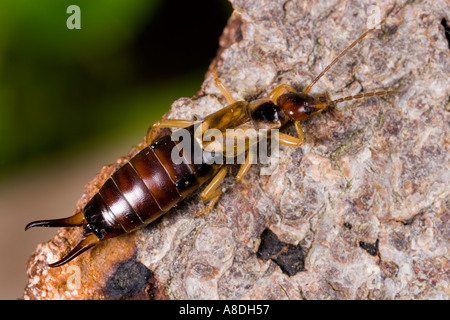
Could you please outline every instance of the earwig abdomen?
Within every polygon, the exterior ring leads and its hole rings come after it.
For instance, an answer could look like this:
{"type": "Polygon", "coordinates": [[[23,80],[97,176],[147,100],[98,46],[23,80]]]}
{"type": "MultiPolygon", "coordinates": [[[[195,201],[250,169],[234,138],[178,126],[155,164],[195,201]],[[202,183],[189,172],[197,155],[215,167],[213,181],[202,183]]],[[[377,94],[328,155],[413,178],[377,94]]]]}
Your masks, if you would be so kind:
{"type": "Polygon", "coordinates": [[[87,223],[84,229],[88,232],[94,233],[100,240],[102,240],[116,236],[121,235],[124,231],[122,227],[115,218],[113,214],[102,198],[98,192],[88,203],[84,209],[84,213],[87,223]]]}
{"type": "MultiPolygon", "coordinates": [[[[35,221],[27,225],[26,229],[36,226],[83,226],[85,237],[70,253],[57,262],[49,265],[53,267],[62,265],[71,260],[86,250],[94,246],[100,241],[133,231],[153,221],[172,208],[216,173],[220,166],[215,164],[210,165],[203,162],[195,164],[194,152],[187,153],[167,134],[142,150],[129,161],[116,171],[112,175],[86,205],[83,210],[84,215],[82,218],[74,216],[64,219],[35,221]],[[174,163],[171,157],[174,149],[185,159],[179,164],[174,163]]],[[[204,152],[193,137],[194,130],[193,126],[187,129],[191,137],[191,147],[204,152]]]]}
{"type": "MultiPolygon", "coordinates": [[[[153,221],[172,208],[186,196],[198,188],[200,184],[211,177],[215,172],[212,166],[202,163],[198,165],[193,164],[192,159],[184,159],[187,161],[176,164],[172,161],[171,156],[173,149],[178,147],[170,135],[166,135],[142,150],[127,163],[120,168],[110,177],[86,206],[84,210],[88,226],[101,240],[119,235],[123,233],[130,232],[153,221]]],[[[191,141],[195,144],[195,139],[191,135],[191,141]]],[[[191,128],[186,128],[192,133],[191,128]]]]}

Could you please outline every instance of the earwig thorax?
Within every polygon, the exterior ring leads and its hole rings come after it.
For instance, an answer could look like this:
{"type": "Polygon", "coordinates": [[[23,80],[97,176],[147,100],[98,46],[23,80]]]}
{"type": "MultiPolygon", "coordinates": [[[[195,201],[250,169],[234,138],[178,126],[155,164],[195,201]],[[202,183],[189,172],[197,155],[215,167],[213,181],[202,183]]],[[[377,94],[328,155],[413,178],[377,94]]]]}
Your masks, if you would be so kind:
{"type": "Polygon", "coordinates": [[[253,120],[253,124],[256,129],[269,129],[279,128],[284,125],[288,121],[284,121],[284,117],[281,116],[280,107],[273,102],[272,100],[268,99],[258,99],[260,100],[255,100],[249,103],[249,114],[252,120],[253,120]]]}

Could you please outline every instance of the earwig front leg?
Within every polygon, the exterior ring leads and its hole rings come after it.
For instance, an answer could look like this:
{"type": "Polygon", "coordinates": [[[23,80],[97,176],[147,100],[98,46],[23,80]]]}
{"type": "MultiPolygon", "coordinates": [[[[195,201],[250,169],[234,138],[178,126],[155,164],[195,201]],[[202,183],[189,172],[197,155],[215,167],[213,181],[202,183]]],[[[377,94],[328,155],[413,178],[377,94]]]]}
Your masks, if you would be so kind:
{"type": "Polygon", "coordinates": [[[283,84],[279,86],[278,86],[274,89],[272,91],[269,95],[268,98],[272,100],[275,104],[276,103],[279,96],[280,96],[287,90],[294,93],[296,92],[296,90],[288,85],[283,84]]]}
{"type": "Polygon", "coordinates": [[[155,122],[148,130],[146,135],[145,142],[146,140],[146,145],[150,145],[153,141],[153,137],[154,129],[159,128],[184,128],[190,126],[194,124],[193,120],[171,119],[169,120],[163,120],[155,122]]]}
{"type": "Polygon", "coordinates": [[[298,135],[299,142],[297,146],[299,146],[303,144],[304,142],[304,133],[302,128],[301,125],[300,121],[295,121],[294,124],[296,130],[298,135]]]}
{"type": "Polygon", "coordinates": [[[230,92],[226,87],[222,81],[221,81],[217,75],[217,68],[216,66],[213,70],[213,75],[215,83],[215,86],[219,89],[226,99],[229,105],[230,104],[235,103],[235,101],[230,92]]]}
{"type": "Polygon", "coordinates": [[[297,131],[299,134],[299,138],[294,137],[280,132],[278,132],[278,137],[276,137],[279,143],[290,147],[297,147],[303,144],[304,140],[304,136],[303,131],[300,126],[296,121],[296,127],[297,131]]]}
{"type": "MultiPolygon", "coordinates": [[[[331,98],[328,92],[326,92],[314,96],[314,103],[316,108],[320,109],[321,112],[322,110],[324,107],[328,106],[331,100],[331,98]]],[[[317,111],[316,113],[318,113],[317,111]]]]}
{"type": "Polygon", "coordinates": [[[223,166],[208,185],[203,191],[200,195],[200,199],[203,201],[209,201],[208,206],[203,210],[196,214],[200,215],[208,213],[214,206],[218,200],[222,192],[222,190],[218,188],[225,178],[227,174],[228,170],[228,166],[223,166]]]}
{"type": "Polygon", "coordinates": [[[331,101],[331,98],[328,92],[326,92],[314,96],[314,99],[316,104],[327,103],[331,101]]]}

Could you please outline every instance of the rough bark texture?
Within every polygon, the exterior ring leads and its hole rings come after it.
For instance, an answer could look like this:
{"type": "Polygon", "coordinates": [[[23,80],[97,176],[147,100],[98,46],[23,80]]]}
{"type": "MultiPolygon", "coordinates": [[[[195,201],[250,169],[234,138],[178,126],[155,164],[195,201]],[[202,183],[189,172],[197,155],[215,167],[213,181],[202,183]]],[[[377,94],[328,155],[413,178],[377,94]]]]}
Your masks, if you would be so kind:
{"type": "MultiPolygon", "coordinates": [[[[339,105],[303,123],[306,140],[301,148],[282,147],[280,164],[271,176],[261,176],[257,165],[252,168],[243,183],[236,183],[231,174],[224,182],[225,192],[214,210],[207,215],[195,216],[205,206],[195,194],[155,223],[132,234],[104,242],[63,267],[48,269],[44,263],[55,261],[79,240],[79,229],[61,229],[52,241],[40,245],[28,264],[28,280],[23,299],[130,299],[134,298],[179,299],[444,299],[450,298],[449,227],[449,166],[450,52],[444,29],[443,17],[450,22],[448,1],[386,1],[377,2],[382,18],[395,6],[394,11],[382,28],[360,43],[323,77],[313,89],[312,94],[328,92],[335,98],[380,88],[397,88],[399,95],[358,101],[339,105]]],[[[344,48],[366,29],[369,7],[374,1],[340,1],[232,0],[234,11],[220,41],[221,48],[212,65],[218,65],[218,74],[237,99],[249,100],[267,95],[277,84],[285,83],[301,90],[344,48]]],[[[209,73],[198,96],[176,100],[166,117],[192,119],[193,115],[202,117],[222,107],[225,102],[209,73]]],[[[135,148],[128,156],[105,168],[88,186],[77,207],[79,211],[114,170],[136,153],[135,148]]],[[[293,128],[288,126],[284,131],[294,134],[293,128]]]]}

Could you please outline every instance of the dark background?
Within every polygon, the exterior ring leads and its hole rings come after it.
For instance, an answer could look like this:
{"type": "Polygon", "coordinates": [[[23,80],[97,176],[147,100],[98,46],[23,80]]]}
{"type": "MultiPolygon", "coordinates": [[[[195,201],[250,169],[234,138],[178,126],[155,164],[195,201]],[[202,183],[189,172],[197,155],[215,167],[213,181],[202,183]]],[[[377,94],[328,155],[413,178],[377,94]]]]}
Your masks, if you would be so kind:
{"type": "Polygon", "coordinates": [[[1,285],[0,298],[13,299],[20,297],[26,281],[25,268],[27,259],[38,243],[49,240],[57,230],[43,229],[23,231],[25,224],[33,219],[63,217],[72,213],[84,187],[104,165],[114,162],[142,140],[149,125],[162,117],[173,101],[182,96],[190,97],[198,91],[208,67],[218,48],[218,39],[231,13],[231,5],[225,0],[174,1],[170,0],[117,0],[75,1],[53,0],[28,1],[4,0],[0,3],[0,212],[1,224],[0,253],[2,257],[0,277],[1,285]],[[81,8],[81,30],[70,30],[65,26],[70,14],[66,13],[67,7],[74,4],[81,8]]]}

